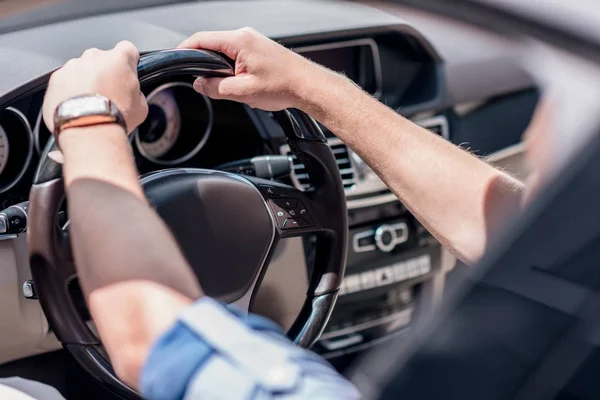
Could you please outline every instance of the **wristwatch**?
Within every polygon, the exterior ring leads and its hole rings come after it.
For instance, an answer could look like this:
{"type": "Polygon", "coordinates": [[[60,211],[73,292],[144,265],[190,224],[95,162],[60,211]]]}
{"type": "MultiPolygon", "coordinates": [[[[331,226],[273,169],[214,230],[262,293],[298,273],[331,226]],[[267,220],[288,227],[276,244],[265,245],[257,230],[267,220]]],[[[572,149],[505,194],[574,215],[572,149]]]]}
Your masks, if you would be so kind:
{"type": "Polygon", "coordinates": [[[64,101],[58,105],[55,111],[54,118],[54,132],[55,139],[58,139],[58,135],[66,129],[76,127],[94,126],[95,125],[116,123],[123,127],[126,133],[128,132],[126,123],[124,117],[113,102],[109,99],[103,96],[94,94],[73,97],[64,101]]]}

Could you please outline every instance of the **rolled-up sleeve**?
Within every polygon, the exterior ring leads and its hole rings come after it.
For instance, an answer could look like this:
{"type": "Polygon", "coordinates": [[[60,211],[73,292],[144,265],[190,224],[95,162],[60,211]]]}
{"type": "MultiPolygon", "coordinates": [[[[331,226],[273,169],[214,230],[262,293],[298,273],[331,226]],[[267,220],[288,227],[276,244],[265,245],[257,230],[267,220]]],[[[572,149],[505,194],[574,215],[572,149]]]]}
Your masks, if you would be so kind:
{"type": "Polygon", "coordinates": [[[309,351],[298,347],[288,340],[278,326],[266,319],[258,316],[239,313],[210,298],[203,298],[184,311],[175,325],[156,342],[143,368],[141,376],[141,392],[148,399],[172,400],[183,399],[355,399],[360,397],[355,388],[332,368],[324,359],[309,351]]]}

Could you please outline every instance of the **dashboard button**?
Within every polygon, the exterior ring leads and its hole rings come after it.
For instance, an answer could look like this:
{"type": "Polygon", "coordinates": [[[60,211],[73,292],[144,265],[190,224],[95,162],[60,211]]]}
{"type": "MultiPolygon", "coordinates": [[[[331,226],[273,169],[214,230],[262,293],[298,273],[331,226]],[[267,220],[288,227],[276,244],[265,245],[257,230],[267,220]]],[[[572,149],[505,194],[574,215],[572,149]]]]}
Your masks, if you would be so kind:
{"type": "Polygon", "coordinates": [[[362,232],[356,233],[353,238],[353,251],[356,253],[368,252],[376,250],[375,238],[374,237],[375,232],[372,230],[368,230],[362,232]]]}
{"type": "Polygon", "coordinates": [[[284,199],[279,199],[273,200],[276,205],[284,209],[289,210],[293,210],[297,208],[298,206],[298,200],[296,199],[286,198],[284,199]]]}

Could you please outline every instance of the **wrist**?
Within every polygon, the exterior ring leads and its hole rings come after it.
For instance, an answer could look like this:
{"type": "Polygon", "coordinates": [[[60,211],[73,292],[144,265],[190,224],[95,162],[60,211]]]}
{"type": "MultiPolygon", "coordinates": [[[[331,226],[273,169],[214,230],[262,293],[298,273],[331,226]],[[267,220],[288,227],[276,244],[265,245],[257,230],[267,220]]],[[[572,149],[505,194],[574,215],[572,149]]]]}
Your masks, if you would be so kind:
{"type": "Polygon", "coordinates": [[[306,112],[306,108],[310,108],[311,101],[322,88],[322,84],[326,79],[326,75],[329,71],[317,64],[297,54],[294,54],[298,61],[297,65],[288,69],[292,74],[289,83],[288,91],[291,95],[291,103],[288,108],[295,108],[306,112]]]}
{"type": "Polygon", "coordinates": [[[106,148],[106,143],[112,143],[110,147],[127,145],[128,141],[126,133],[123,127],[116,123],[114,124],[107,124],[82,127],[74,127],[63,130],[57,139],[59,148],[63,151],[65,158],[70,154],[82,151],[88,151],[93,152],[99,144],[102,148],[106,148]]]}
{"type": "Polygon", "coordinates": [[[106,124],[86,127],[70,128],[63,131],[58,139],[64,157],[63,174],[66,188],[69,188],[74,181],[81,179],[89,179],[102,181],[126,189],[141,199],[146,201],[138,181],[138,174],[128,137],[124,133],[123,128],[116,124],[106,124]]]}
{"type": "Polygon", "coordinates": [[[321,122],[325,120],[330,113],[332,107],[347,99],[356,91],[361,92],[360,88],[346,77],[336,72],[330,70],[318,65],[311,63],[312,69],[297,86],[297,98],[295,107],[321,122]]]}

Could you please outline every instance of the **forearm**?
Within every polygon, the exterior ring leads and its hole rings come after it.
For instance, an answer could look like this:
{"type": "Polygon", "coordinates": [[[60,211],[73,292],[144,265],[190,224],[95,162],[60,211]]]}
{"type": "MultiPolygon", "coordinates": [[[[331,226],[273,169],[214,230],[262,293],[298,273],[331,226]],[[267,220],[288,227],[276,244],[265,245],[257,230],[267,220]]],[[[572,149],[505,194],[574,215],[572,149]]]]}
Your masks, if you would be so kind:
{"type": "Polygon", "coordinates": [[[167,227],[145,200],[127,138],[119,126],[104,125],[63,131],[59,138],[64,155],[64,174],[71,222],[70,233],[79,279],[100,334],[112,357],[123,357],[123,346],[134,347],[128,350],[139,353],[137,357],[129,357],[128,362],[133,358],[143,358],[143,348],[172,323],[181,309],[202,294],[196,279],[167,227]],[[160,308],[163,303],[171,307],[160,308]]]}
{"type": "Polygon", "coordinates": [[[148,280],[163,284],[191,298],[199,297],[201,292],[193,274],[170,232],[164,223],[147,203],[140,184],[129,144],[120,127],[109,125],[67,130],[60,136],[60,144],[65,157],[64,173],[71,223],[73,246],[80,276],[86,295],[98,287],[126,280],[148,280]],[[168,264],[171,268],[163,268],[168,264]]]}
{"type": "Polygon", "coordinates": [[[463,150],[409,121],[365,93],[348,80],[336,74],[325,72],[317,84],[305,88],[306,92],[301,96],[301,108],[323,124],[357,153],[383,180],[405,205],[432,233],[439,241],[467,263],[478,261],[486,248],[490,231],[503,219],[504,213],[520,206],[525,187],[519,182],[463,150]]]}

